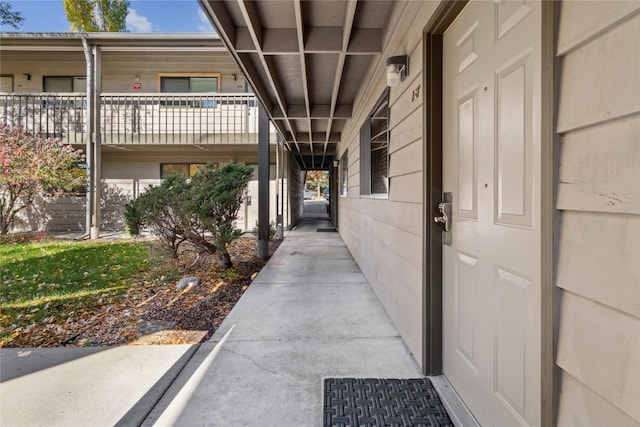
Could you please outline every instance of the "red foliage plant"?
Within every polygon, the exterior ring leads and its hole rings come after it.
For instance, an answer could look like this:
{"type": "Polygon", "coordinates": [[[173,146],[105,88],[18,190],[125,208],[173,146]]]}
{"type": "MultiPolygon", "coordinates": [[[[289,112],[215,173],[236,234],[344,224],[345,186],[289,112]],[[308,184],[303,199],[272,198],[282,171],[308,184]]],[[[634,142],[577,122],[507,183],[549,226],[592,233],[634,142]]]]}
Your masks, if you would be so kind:
{"type": "Polygon", "coordinates": [[[19,212],[34,204],[37,195],[45,195],[54,197],[62,195],[68,189],[76,188],[86,184],[86,173],[77,165],[85,159],[83,153],[57,138],[47,138],[33,133],[21,126],[0,125],[0,234],[7,234],[19,212]]]}

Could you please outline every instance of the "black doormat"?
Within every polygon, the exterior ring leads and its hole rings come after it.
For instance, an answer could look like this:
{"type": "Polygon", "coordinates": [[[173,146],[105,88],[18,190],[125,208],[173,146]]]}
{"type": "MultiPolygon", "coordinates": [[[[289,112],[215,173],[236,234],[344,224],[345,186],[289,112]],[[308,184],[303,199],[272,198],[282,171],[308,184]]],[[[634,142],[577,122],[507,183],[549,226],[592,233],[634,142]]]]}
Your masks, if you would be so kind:
{"type": "Polygon", "coordinates": [[[318,229],[317,227],[317,232],[337,232],[337,229],[334,227],[319,227],[318,229]]]}
{"type": "Polygon", "coordinates": [[[426,378],[412,379],[381,379],[329,378],[324,380],[324,400],[323,427],[333,426],[342,427],[361,426],[365,427],[382,426],[398,427],[402,426],[431,427],[453,425],[445,409],[430,380],[426,378]]]}

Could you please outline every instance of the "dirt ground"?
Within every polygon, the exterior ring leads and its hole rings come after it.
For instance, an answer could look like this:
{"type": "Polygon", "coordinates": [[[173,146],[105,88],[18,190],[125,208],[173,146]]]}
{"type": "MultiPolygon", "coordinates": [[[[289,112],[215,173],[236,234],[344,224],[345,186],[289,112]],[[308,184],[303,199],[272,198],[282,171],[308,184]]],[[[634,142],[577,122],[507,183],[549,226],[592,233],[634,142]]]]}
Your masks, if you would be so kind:
{"type": "MultiPolygon", "coordinates": [[[[256,238],[242,238],[233,242],[229,249],[234,266],[232,270],[224,271],[216,255],[201,258],[192,266],[193,258],[186,257],[182,261],[167,260],[164,268],[172,274],[171,278],[162,275],[162,266],[151,276],[147,273],[135,278],[136,282],[123,296],[101,302],[74,314],[65,319],[47,318],[24,331],[9,343],[5,343],[6,347],[98,346],[167,344],[192,344],[205,341],[210,338],[268,260],[256,258],[256,238]],[[195,276],[201,283],[180,289],[176,285],[181,277],[195,276]]],[[[270,242],[270,255],[281,244],[278,240],[270,242]]]]}

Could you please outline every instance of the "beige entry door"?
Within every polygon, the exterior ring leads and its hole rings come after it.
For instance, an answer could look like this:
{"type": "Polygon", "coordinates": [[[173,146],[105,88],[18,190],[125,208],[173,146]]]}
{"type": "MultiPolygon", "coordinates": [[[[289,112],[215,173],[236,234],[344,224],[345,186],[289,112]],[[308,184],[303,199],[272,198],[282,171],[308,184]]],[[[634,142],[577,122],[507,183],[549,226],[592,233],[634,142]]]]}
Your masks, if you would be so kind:
{"type": "Polygon", "coordinates": [[[540,425],[540,235],[540,98],[540,46],[541,22],[540,3],[525,1],[471,1],[446,32],[443,39],[443,189],[452,194],[450,244],[443,245],[443,368],[446,376],[482,426],[540,425]]]}

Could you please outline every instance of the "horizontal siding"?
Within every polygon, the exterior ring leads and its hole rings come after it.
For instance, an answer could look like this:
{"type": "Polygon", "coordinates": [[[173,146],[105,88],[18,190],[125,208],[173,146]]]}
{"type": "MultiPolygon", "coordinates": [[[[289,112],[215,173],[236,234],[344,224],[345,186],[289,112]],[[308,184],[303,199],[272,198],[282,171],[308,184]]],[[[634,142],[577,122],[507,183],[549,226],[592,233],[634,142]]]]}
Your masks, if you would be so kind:
{"type": "Polygon", "coordinates": [[[558,123],[558,131],[562,133],[637,113],[640,109],[640,53],[638,45],[640,38],[640,13],[597,38],[575,50],[563,58],[560,88],[558,123]]]}
{"type": "Polygon", "coordinates": [[[557,359],[560,387],[558,417],[558,425],[598,426],[602,425],[640,426],[640,239],[640,77],[640,4],[636,2],[580,2],[564,1],[560,8],[558,42],[560,78],[557,131],[562,137],[558,150],[556,284],[560,291],[557,326],[557,359]]]}
{"type": "Polygon", "coordinates": [[[597,302],[589,300],[573,293],[565,292],[560,303],[561,317],[557,354],[557,362],[558,366],[613,405],[636,420],[640,420],[640,409],[638,397],[640,393],[640,319],[619,312],[597,302]]]}
{"type": "Polygon", "coordinates": [[[561,383],[559,409],[557,421],[557,426],[568,427],[601,427],[605,426],[620,427],[637,427],[638,423],[626,414],[604,399],[567,373],[563,372],[561,376],[561,383]]]}
{"type": "Polygon", "coordinates": [[[395,177],[410,174],[418,173],[422,171],[422,140],[420,139],[414,143],[404,147],[403,149],[391,153],[390,158],[390,168],[389,175],[393,181],[395,177]]]}
{"type": "MultiPolygon", "coordinates": [[[[221,92],[245,92],[247,87],[246,82],[241,71],[227,52],[153,52],[103,52],[102,58],[103,92],[133,92],[134,77],[139,75],[142,88],[134,92],[139,93],[158,93],[158,73],[220,73],[222,77],[221,82],[221,92]],[[236,74],[237,80],[232,81],[232,74],[236,74]]],[[[0,74],[14,74],[14,92],[38,92],[43,90],[43,76],[86,76],[86,64],[83,52],[31,52],[3,51],[0,63],[0,74]],[[25,81],[22,76],[26,69],[31,75],[31,80],[25,81]],[[55,68],[50,67],[55,62],[55,68]]]]}
{"type": "Polygon", "coordinates": [[[389,31],[383,35],[383,52],[365,74],[364,82],[355,100],[353,118],[345,124],[338,150],[339,155],[348,149],[348,196],[339,198],[339,232],[374,291],[418,362],[422,360],[423,321],[422,316],[424,301],[422,278],[423,230],[423,140],[422,55],[422,30],[439,2],[407,2],[399,4],[389,17],[389,31]],[[386,85],[384,62],[388,56],[409,54],[409,72],[406,80],[390,90],[389,192],[387,197],[379,198],[360,195],[360,160],[359,131],[386,85]]]}
{"type": "Polygon", "coordinates": [[[424,118],[422,113],[423,109],[415,109],[410,115],[405,118],[391,130],[390,153],[394,153],[409,145],[421,140],[423,136],[423,122],[424,118]]]}
{"type": "Polygon", "coordinates": [[[628,117],[566,134],[561,146],[557,207],[561,209],[572,210],[586,210],[598,212],[627,213],[640,214],[640,113],[628,117]]]}
{"type": "Polygon", "coordinates": [[[559,55],[565,55],[571,50],[576,48],[598,36],[640,10],[640,2],[625,0],[607,0],[605,1],[592,1],[587,8],[580,1],[564,1],[561,6],[562,10],[560,22],[561,31],[557,42],[559,55]],[[573,18],[580,15],[580,19],[573,18]]]}
{"type": "Polygon", "coordinates": [[[20,212],[17,216],[12,231],[31,231],[46,230],[54,232],[71,231],[80,231],[84,229],[85,219],[85,197],[70,197],[48,198],[39,197],[32,206],[20,212]]]}
{"type": "MultiPolygon", "coordinates": [[[[421,237],[407,232],[402,232],[396,224],[381,222],[379,218],[374,216],[373,212],[385,211],[384,205],[389,203],[383,200],[367,199],[360,200],[348,198],[342,200],[339,211],[340,219],[340,233],[366,278],[413,354],[420,360],[422,338],[420,333],[416,333],[416,329],[420,326],[422,314],[422,295],[420,257],[421,237]]],[[[407,223],[400,216],[396,221],[407,223]]]]}
{"type": "Polygon", "coordinates": [[[640,215],[611,215],[581,212],[565,212],[562,216],[562,227],[558,237],[558,249],[557,286],[606,305],[621,312],[640,318],[640,215]]]}

